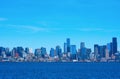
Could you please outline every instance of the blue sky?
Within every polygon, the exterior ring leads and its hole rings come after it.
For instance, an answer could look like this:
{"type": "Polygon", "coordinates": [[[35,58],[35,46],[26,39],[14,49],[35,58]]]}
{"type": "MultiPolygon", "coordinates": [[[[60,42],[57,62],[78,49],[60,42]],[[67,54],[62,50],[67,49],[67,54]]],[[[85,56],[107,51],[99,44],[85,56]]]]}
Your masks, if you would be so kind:
{"type": "Polygon", "coordinates": [[[60,45],[63,49],[63,44],[66,40],[67,37],[71,38],[71,44],[76,44],[78,49],[81,41],[86,43],[86,47],[91,48],[93,49],[93,45],[96,44],[101,44],[99,45],[105,44],[111,41],[112,37],[117,37],[118,39],[118,43],[120,43],[120,1],[118,0],[1,0],[0,3],[0,46],[10,47],[10,48],[18,46],[28,47],[35,48],[40,48],[41,46],[45,47],[49,50],[51,47],[55,47],[56,45],[60,45]]]}

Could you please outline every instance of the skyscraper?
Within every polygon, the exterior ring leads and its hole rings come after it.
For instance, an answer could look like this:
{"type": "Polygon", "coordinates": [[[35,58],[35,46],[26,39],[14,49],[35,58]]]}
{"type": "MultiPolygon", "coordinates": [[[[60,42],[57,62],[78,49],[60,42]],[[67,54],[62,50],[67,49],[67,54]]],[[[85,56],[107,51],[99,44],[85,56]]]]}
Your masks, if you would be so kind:
{"type": "Polygon", "coordinates": [[[29,51],[29,48],[27,48],[29,47],[25,48],[25,51],[28,55],[29,51]]]}
{"type": "Polygon", "coordinates": [[[87,59],[90,59],[90,55],[92,51],[90,48],[87,48],[86,51],[87,55],[87,59]]]}
{"type": "Polygon", "coordinates": [[[5,48],[5,52],[6,56],[11,56],[11,52],[10,52],[9,48],[5,48]]]}
{"type": "Polygon", "coordinates": [[[50,57],[54,57],[55,56],[55,52],[54,48],[51,48],[50,51],[50,57]]]}
{"type": "Polygon", "coordinates": [[[70,52],[70,38],[67,38],[66,43],[67,41],[67,53],[70,52]]]}
{"type": "Polygon", "coordinates": [[[98,43],[97,45],[96,43],[94,46],[94,55],[95,59],[98,57],[99,47],[98,43]]]}
{"type": "Polygon", "coordinates": [[[62,50],[60,46],[56,46],[56,56],[61,57],[62,55],[62,50]]]}
{"type": "Polygon", "coordinates": [[[76,45],[71,45],[70,48],[70,58],[73,59],[71,60],[76,59],[76,55],[77,51],[76,49],[76,45]]]}
{"type": "Polygon", "coordinates": [[[84,60],[87,58],[86,47],[85,49],[85,44],[86,43],[82,42],[80,44],[80,49],[81,59],[84,60]]]}
{"type": "Polygon", "coordinates": [[[22,57],[23,56],[24,48],[22,47],[17,47],[17,52],[20,57],[22,57]]]}
{"type": "Polygon", "coordinates": [[[112,52],[113,54],[117,53],[117,39],[118,38],[114,37],[112,39],[112,52]]]}
{"type": "Polygon", "coordinates": [[[41,56],[44,58],[47,53],[46,48],[45,47],[41,47],[41,56]]]}
{"type": "Polygon", "coordinates": [[[112,54],[112,46],[113,48],[112,43],[111,41],[110,46],[110,50],[109,54],[110,53],[109,55],[111,58],[112,54]]]}
{"type": "Polygon", "coordinates": [[[83,42],[81,42],[80,47],[80,48],[84,48],[85,47],[85,43],[83,42]]]}
{"type": "Polygon", "coordinates": [[[101,58],[102,58],[103,48],[103,46],[99,46],[100,51],[98,53],[100,57],[101,58]]]}
{"type": "Polygon", "coordinates": [[[11,52],[12,57],[18,57],[17,49],[18,48],[14,47],[11,52]]]}
{"type": "Polygon", "coordinates": [[[109,50],[110,52],[108,45],[106,48],[106,52],[105,57],[107,61],[109,58],[109,50]]]}
{"type": "Polygon", "coordinates": [[[35,54],[34,52],[35,56],[40,57],[41,57],[41,49],[35,49],[35,54]]]}
{"type": "Polygon", "coordinates": [[[76,46],[77,45],[71,45],[70,48],[70,53],[72,54],[76,54],[77,53],[76,46]]]}
{"type": "Polygon", "coordinates": [[[106,45],[102,45],[104,46],[100,46],[100,50],[99,54],[101,58],[105,58],[106,52],[106,45]]]}
{"type": "Polygon", "coordinates": [[[67,53],[67,43],[64,43],[64,53],[67,53]]]}
{"type": "Polygon", "coordinates": [[[0,47],[0,57],[2,54],[2,52],[5,52],[5,48],[4,47],[0,47]]]}
{"type": "Polygon", "coordinates": [[[107,48],[109,53],[109,57],[113,56],[112,55],[112,42],[107,44],[107,48]]]}

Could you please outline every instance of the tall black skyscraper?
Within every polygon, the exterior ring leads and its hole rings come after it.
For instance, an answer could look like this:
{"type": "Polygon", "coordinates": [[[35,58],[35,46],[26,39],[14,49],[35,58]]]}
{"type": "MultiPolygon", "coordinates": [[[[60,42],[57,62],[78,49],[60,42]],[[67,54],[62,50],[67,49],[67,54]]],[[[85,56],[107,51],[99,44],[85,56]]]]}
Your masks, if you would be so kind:
{"type": "Polygon", "coordinates": [[[66,42],[67,40],[67,53],[70,52],[70,38],[67,38],[66,42]]]}
{"type": "Polygon", "coordinates": [[[46,48],[45,47],[41,47],[41,56],[44,58],[47,53],[46,48]]]}
{"type": "Polygon", "coordinates": [[[113,48],[112,43],[111,41],[110,45],[110,49],[109,54],[110,58],[112,55],[112,46],[113,48]]]}
{"type": "Polygon", "coordinates": [[[112,39],[112,52],[113,54],[117,53],[117,38],[115,37],[113,38],[112,39]]]}
{"type": "Polygon", "coordinates": [[[99,53],[100,57],[105,57],[105,55],[106,45],[102,45],[104,46],[100,46],[100,50],[99,53]]]}

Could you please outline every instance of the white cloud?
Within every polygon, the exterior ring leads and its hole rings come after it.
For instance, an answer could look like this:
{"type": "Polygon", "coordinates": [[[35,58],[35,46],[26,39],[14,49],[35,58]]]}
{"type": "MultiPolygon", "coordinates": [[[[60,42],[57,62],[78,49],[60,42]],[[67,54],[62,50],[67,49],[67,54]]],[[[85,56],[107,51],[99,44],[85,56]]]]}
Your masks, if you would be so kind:
{"type": "Polygon", "coordinates": [[[92,31],[104,31],[104,29],[100,28],[81,28],[77,30],[82,31],[87,31],[85,32],[92,31]]]}
{"type": "Polygon", "coordinates": [[[75,30],[86,32],[107,32],[105,33],[109,32],[107,33],[114,32],[120,32],[120,30],[118,29],[110,29],[98,28],[79,28],[75,30]]]}
{"type": "Polygon", "coordinates": [[[25,25],[6,25],[12,28],[21,29],[21,31],[25,30],[23,31],[29,31],[36,32],[45,31],[43,32],[47,31],[47,29],[35,26],[25,25]]]}
{"type": "Polygon", "coordinates": [[[0,21],[5,21],[9,19],[6,18],[0,18],[0,21]]]}

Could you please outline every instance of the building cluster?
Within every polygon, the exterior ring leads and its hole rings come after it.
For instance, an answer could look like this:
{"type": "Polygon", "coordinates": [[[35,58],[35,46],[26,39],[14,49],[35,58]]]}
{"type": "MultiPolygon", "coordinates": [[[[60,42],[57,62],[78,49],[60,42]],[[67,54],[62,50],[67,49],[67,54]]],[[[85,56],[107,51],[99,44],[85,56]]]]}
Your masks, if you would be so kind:
{"type": "Polygon", "coordinates": [[[117,49],[117,39],[118,38],[114,37],[113,36],[112,41],[112,42],[106,44],[108,45],[101,45],[95,44],[94,47],[94,51],[92,52],[91,48],[87,48],[85,47],[85,43],[83,42],[80,43],[80,46],[78,50],[76,47],[76,45],[71,45],[71,42],[69,38],[67,38],[65,43],[64,44],[63,51],[62,49],[59,45],[57,46],[55,47],[57,48],[52,48],[50,49],[50,53],[48,54],[45,47],[40,47],[42,48],[35,49],[34,53],[31,48],[25,48],[25,49],[22,47],[16,47],[11,50],[8,48],[0,47],[0,62],[6,62],[4,61],[13,62],[120,62],[120,53],[117,49]]]}

